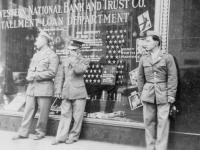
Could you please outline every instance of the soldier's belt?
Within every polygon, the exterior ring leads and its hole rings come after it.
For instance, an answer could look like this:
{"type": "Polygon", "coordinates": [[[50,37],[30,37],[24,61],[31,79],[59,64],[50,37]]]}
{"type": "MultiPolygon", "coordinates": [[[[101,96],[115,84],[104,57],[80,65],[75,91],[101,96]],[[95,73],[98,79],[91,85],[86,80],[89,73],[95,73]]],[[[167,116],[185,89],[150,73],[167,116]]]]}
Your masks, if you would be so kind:
{"type": "Polygon", "coordinates": [[[157,83],[155,84],[160,83],[167,83],[167,81],[155,82],[148,82],[148,81],[145,83],[150,83],[154,84],[157,83]]]}
{"type": "Polygon", "coordinates": [[[43,80],[37,80],[37,82],[44,82],[49,81],[53,81],[53,79],[45,79],[43,80]]]}

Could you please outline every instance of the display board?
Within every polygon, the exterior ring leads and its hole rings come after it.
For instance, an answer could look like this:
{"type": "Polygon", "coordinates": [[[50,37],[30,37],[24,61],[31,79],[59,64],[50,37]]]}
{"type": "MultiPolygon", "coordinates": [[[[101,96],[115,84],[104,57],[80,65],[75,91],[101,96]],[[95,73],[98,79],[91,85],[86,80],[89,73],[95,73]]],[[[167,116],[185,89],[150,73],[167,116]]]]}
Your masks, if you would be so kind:
{"type": "Polygon", "coordinates": [[[104,66],[101,80],[101,84],[104,85],[114,85],[115,84],[116,76],[116,66],[111,65],[113,66],[107,65],[105,66],[104,66]]]}

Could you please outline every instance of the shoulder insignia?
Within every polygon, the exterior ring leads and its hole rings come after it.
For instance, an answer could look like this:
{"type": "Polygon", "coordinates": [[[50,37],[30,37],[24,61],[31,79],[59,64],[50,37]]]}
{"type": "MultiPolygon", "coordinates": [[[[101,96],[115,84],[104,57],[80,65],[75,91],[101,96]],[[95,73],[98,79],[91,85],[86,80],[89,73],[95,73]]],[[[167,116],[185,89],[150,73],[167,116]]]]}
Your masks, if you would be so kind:
{"type": "Polygon", "coordinates": [[[163,50],[163,52],[162,50],[163,54],[168,54],[168,52],[163,50]]]}

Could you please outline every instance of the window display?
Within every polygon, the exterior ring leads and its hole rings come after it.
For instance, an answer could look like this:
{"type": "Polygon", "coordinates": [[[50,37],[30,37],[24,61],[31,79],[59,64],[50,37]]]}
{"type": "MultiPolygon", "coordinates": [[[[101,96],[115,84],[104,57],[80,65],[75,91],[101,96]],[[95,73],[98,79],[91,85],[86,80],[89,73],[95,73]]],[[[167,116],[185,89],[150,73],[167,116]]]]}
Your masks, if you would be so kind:
{"type": "MultiPolygon", "coordinates": [[[[6,36],[1,39],[5,41],[4,49],[6,57],[4,71],[2,91],[1,108],[3,110],[5,105],[8,105],[19,93],[24,94],[28,83],[25,79],[29,65],[31,59],[36,50],[34,46],[35,39],[40,30],[45,30],[51,35],[52,39],[50,46],[54,50],[61,60],[65,57],[66,51],[64,48],[67,43],[68,39],[81,39],[84,43],[81,54],[91,60],[90,66],[84,75],[84,79],[88,94],[87,102],[85,112],[85,117],[130,122],[136,121],[143,122],[142,115],[142,107],[134,109],[133,103],[129,104],[129,98],[132,92],[137,92],[137,80],[135,76],[137,69],[139,58],[144,52],[143,44],[146,31],[150,29],[154,29],[154,21],[156,0],[67,0],[25,0],[23,1],[6,1],[2,2],[1,13],[2,18],[0,26],[1,30],[6,32],[6,36]]],[[[59,99],[52,108],[53,112],[59,112],[59,99]]],[[[55,77],[55,89],[57,80],[55,77]]]]}

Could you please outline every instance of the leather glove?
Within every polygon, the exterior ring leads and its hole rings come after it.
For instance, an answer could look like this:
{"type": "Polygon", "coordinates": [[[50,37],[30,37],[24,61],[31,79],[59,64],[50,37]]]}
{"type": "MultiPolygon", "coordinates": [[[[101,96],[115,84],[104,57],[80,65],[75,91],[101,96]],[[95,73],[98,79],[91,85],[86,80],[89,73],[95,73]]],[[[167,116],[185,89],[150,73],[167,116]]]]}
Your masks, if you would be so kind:
{"type": "Polygon", "coordinates": [[[62,98],[62,94],[60,93],[56,93],[55,96],[56,97],[60,99],[62,98]]]}

